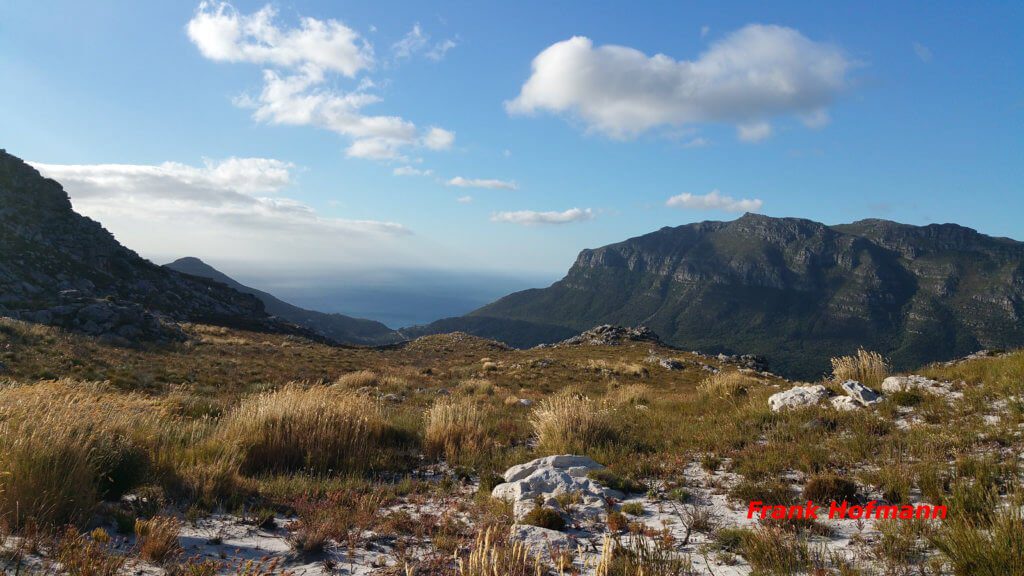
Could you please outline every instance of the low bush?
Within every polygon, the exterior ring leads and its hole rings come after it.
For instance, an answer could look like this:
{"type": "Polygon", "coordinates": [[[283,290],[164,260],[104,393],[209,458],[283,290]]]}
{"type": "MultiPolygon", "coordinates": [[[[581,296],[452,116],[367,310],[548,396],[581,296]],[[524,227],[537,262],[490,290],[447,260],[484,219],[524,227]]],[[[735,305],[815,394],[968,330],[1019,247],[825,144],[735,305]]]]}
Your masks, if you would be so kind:
{"type": "Polygon", "coordinates": [[[625,494],[646,492],[647,488],[646,485],[627,476],[622,476],[607,467],[600,469],[592,470],[586,475],[591,479],[607,488],[621,492],[625,494]]]}
{"type": "Polygon", "coordinates": [[[173,559],[182,553],[182,548],[179,543],[178,536],[181,526],[180,522],[173,517],[157,516],[148,520],[140,519],[136,520],[134,531],[137,539],[137,544],[140,557],[148,561],[161,564],[173,559]]]}
{"type": "Polygon", "coordinates": [[[849,480],[835,475],[815,475],[808,480],[803,489],[803,498],[817,503],[826,504],[833,502],[854,502],[857,498],[857,484],[849,480]]]}
{"type": "Polygon", "coordinates": [[[539,505],[534,508],[521,519],[521,523],[549,529],[561,531],[565,528],[565,521],[560,514],[551,508],[539,505]]]}

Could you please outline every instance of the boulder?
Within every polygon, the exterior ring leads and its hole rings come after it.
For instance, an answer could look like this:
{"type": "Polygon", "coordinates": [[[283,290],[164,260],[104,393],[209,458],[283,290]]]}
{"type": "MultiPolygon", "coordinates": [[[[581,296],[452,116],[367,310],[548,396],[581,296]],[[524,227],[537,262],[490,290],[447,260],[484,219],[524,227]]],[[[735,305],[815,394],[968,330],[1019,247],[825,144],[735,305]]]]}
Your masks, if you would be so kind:
{"type": "Polygon", "coordinates": [[[876,404],[881,401],[881,396],[877,393],[866,386],[855,380],[846,380],[840,385],[847,396],[851,398],[859,404],[863,406],[870,406],[876,404]]]}
{"type": "Polygon", "coordinates": [[[784,409],[808,407],[816,405],[823,400],[828,397],[828,391],[823,385],[808,385],[804,386],[796,386],[788,390],[774,394],[768,400],[771,410],[777,412],[784,409]]]}
{"type": "Polygon", "coordinates": [[[566,533],[536,526],[520,524],[512,527],[509,540],[522,542],[531,554],[545,559],[551,551],[574,551],[578,545],[575,538],[566,533]]]}
{"type": "Polygon", "coordinates": [[[851,411],[859,409],[862,405],[856,400],[849,396],[837,396],[830,399],[831,404],[834,409],[841,411],[851,411]]]}
{"type": "Polygon", "coordinates": [[[950,382],[940,382],[918,375],[911,375],[907,376],[891,376],[886,378],[882,383],[882,391],[886,393],[917,391],[942,396],[948,396],[954,398],[962,397],[962,393],[953,391],[950,382]]]}
{"type": "Polygon", "coordinates": [[[609,498],[621,499],[625,496],[619,492],[605,488],[587,477],[588,472],[604,467],[587,457],[575,455],[557,455],[538,459],[509,468],[502,477],[507,481],[494,487],[492,496],[512,503],[516,520],[520,519],[534,509],[538,500],[570,520],[574,517],[595,519],[602,514],[609,498]],[[555,497],[563,494],[574,494],[577,501],[569,510],[563,510],[555,497]]]}

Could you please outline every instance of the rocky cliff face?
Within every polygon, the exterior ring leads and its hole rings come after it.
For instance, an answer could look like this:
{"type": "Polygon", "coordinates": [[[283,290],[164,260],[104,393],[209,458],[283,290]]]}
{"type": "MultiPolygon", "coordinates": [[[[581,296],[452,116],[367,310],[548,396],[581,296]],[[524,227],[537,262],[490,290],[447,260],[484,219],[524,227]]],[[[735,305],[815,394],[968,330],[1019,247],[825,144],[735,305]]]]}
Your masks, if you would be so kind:
{"type": "MultiPolygon", "coordinates": [[[[961,356],[981,348],[1024,346],[1024,243],[986,236],[968,228],[949,224],[918,227],[873,219],[834,227],[803,219],[769,217],[749,214],[731,222],[706,222],[670,228],[597,249],[582,251],[566,277],[548,288],[515,293],[470,314],[476,324],[489,317],[499,329],[508,322],[553,325],[580,331],[598,324],[647,325],[667,342],[691,349],[764,355],[776,371],[796,377],[818,376],[827,369],[829,356],[849,353],[861,346],[886,353],[898,368],[961,356]]],[[[519,345],[557,340],[554,335],[519,345]]]]}
{"type": "Polygon", "coordinates": [[[99,224],[74,212],[67,195],[58,182],[43,178],[33,167],[0,149],[0,315],[60,326],[122,342],[151,339],[176,339],[181,333],[168,320],[187,320],[257,329],[288,330],[267,317],[259,300],[218,283],[180,274],[153,264],[123,246],[99,224]]]}

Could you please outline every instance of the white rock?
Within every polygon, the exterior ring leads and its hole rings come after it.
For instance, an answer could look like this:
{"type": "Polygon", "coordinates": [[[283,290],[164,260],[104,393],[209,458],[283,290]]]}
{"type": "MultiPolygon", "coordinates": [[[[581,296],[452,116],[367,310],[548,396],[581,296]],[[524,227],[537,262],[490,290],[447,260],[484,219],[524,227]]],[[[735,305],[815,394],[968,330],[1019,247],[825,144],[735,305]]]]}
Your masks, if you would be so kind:
{"type": "Polygon", "coordinates": [[[841,387],[845,393],[859,404],[863,406],[870,406],[876,404],[882,400],[879,394],[855,380],[847,380],[842,383],[841,387]]]}
{"type": "Polygon", "coordinates": [[[768,402],[772,411],[779,411],[784,409],[806,407],[816,405],[821,401],[828,397],[828,390],[822,385],[808,385],[806,386],[797,386],[785,391],[777,393],[768,398],[768,402]]]}
{"type": "Polygon", "coordinates": [[[592,518],[601,515],[609,498],[624,498],[623,494],[603,487],[587,477],[587,472],[604,467],[587,457],[571,455],[558,455],[539,459],[510,468],[504,474],[506,482],[494,487],[492,496],[513,503],[515,518],[520,519],[534,509],[538,498],[546,505],[570,519],[574,516],[592,518]],[[562,509],[555,497],[564,494],[573,494],[577,502],[567,510],[562,509]]]}
{"type": "Polygon", "coordinates": [[[528,407],[532,405],[533,401],[529,399],[525,398],[523,398],[518,400],[518,403],[523,406],[528,407]]]}
{"type": "Polygon", "coordinates": [[[831,404],[836,410],[843,411],[851,411],[859,409],[861,405],[853,398],[849,396],[837,396],[830,399],[831,404]]]}
{"type": "Polygon", "coordinates": [[[571,455],[555,455],[536,459],[526,463],[510,467],[502,476],[508,483],[527,477],[537,470],[543,468],[567,469],[576,468],[582,468],[587,469],[581,475],[586,476],[586,471],[603,468],[604,467],[587,456],[571,455]]]}
{"type": "Polygon", "coordinates": [[[576,539],[569,534],[545,528],[529,525],[514,525],[510,533],[510,540],[522,542],[533,555],[547,558],[550,551],[572,551],[576,549],[577,545],[576,539]]]}
{"type": "Polygon", "coordinates": [[[919,391],[940,396],[945,396],[954,399],[962,397],[962,392],[953,391],[950,382],[940,382],[918,375],[912,375],[908,376],[891,376],[882,381],[882,392],[889,393],[912,391],[919,391]]]}

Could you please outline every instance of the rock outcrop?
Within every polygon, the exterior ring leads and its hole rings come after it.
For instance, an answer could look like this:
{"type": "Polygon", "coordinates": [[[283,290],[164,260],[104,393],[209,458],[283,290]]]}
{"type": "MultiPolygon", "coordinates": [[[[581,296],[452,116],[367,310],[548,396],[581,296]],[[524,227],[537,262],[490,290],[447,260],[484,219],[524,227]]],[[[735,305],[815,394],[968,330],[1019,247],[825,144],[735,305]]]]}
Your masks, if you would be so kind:
{"type": "Polygon", "coordinates": [[[822,385],[808,385],[804,386],[795,386],[788,390],[774,394],[768,398],[768,402],[771,410],[776,412],[787,409],[802,408],[816,405],[828,397],[828,390],[822,385]]]}
{"type": "Polygon", "coordinates": [[[493,488],[492,496],[512,503],[516,519],[521,520],[539,504],[558,512],[567,522],[600,516],[604,512],[609,498],[622,499],[624,495],[620,492],[605,488],[587,476],[589,472],[605,468],[588,457],[573,455],[557,455],[538,459],[509,468],[503,475],[505,482],[493,488]],[[556,496],[573,494],[576,501],[571,511],[563,508],[556,496]]]}

